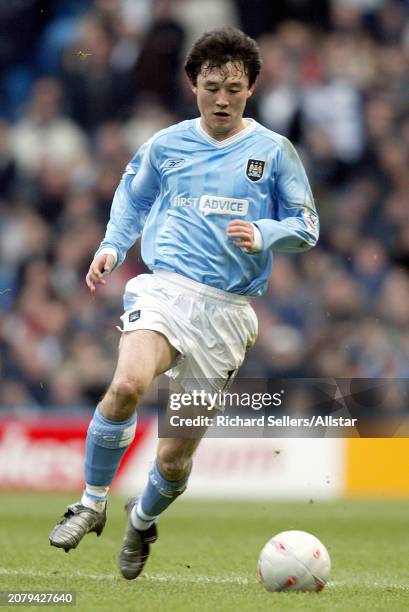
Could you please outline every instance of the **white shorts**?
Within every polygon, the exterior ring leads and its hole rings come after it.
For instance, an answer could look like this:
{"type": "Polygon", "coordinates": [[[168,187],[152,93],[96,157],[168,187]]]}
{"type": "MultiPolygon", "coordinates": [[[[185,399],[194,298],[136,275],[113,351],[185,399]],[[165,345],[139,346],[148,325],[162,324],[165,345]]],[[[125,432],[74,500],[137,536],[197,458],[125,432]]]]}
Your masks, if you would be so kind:
{"type": "Polygon", "coordinates": [[[247,297],[210,287],[169,271],[158,270],[151,274],[143,274],[131,279],[126,286],[124,296],[124,313],[121,318],[123,325],[122,331],[126,332],[142,329],[154,330],[163,334],[180,355],[177,363],[166,374],[188,392],[202,389],[207,392],[214,392],[226,388],[243,362],[246,350],[254,344],[257,336],[257,317],[247,297]]]}

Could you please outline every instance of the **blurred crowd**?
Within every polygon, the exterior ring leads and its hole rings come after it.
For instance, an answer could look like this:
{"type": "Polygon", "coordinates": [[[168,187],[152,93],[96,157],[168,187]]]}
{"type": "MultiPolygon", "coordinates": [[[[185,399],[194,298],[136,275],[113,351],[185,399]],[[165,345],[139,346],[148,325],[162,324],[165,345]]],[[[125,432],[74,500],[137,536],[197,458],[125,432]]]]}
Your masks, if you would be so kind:
{"type": "Polygon", "coordinates": [[[183,59],[190,44],[204,30],[223,25],[236,25],[258,39],[264,60],[263,71],[247,114],[294,141],[308,172],[321,218],[321,237],[317,247],[303,255],[277,255],[267,296],[254,301],[260,324],[259,340],[250,352],[241,375],[248,377],[409,377],[409,3],[402,0],[187,0],[21,0],[0,5],[0,406],[94,406],[111,378],[116,359],[123,289],[127,279],[145,270],[137,244],[129,253],[126,261],[92,297],[85,288],[84,278],[93,255],[103,235],[114,191],[130,157],[149,136],[169,124],[198,115],[195,102],[183,73],[183,59]]]}

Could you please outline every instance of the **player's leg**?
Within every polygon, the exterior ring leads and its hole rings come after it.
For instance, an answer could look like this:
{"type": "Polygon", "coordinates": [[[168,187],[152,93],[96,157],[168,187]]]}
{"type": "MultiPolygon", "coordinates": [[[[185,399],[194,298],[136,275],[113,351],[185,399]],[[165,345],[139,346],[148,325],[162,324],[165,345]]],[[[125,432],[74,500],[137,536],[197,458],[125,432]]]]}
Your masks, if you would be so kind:
{"type": "Polygon", "coordinates": [[[185,491],[192,466],[192,457],[200,441],[200,437],[196,439],[176,438],[159,439],[156,457],[151,469],[146,487],[132,513],[132,523],[139,529],[146,529],[155,522],[160,514],[181,494],[185,491]]]}
{"type": "Polygon", "coordinates": [[[126,450],[133,439],[136,427],[136,415],[135,410],[141,399],[155,377],[169,368],[175,360],[177,353],[164,336],[156,332],[148,330],[139,330],[123,334],[121,339],[118,362],[112,381],[104,397],[98,406],[88,429],[85,474],[86,488],[81,503],[98,511],[106,499],[106,494],[126,450]]]}
{"type": "MultiPolygon", "coordinates": [[[[184,358],[169,374],[184,390],[195,388],[212,392],[226,388],[232,378],[231,373],[236,371],[243,361],[246,349],[253,343],[256,335],[255,314],[242,296],[235,297],[179,277],[175,278],[176,290],[162,274],[156,281],[165,285],[167,295],[177,294],[170,310],[177,321],[174,337],[180,342],[184,358]]],[[[129,516],[127,528],[119,559],[121,574],[128,579],[134,579],[141,573],[149,553],[149,545],[157,539],[155,519],[185,490],[191,466],[192,456],[205,430],[197,432],[195,427],[194,435],[185,438],[160,440],[158,447],[158,455],[150,473],[148,482],[140,500],[130,500],[127,509],[129,516]]],[[[199,407],[192,403],[190,409],[193,413],[182,416],[197,416],[203,410],[209,416],[209,412],[206,406],[199,407]]],[[[182,415],[186,410],[180,408],[178,414],[182,415]]]]}
{"type": "MultiPolygon", "coordinates": [[[[126,507],[128,514],[128,523],[120,553],[119,560],[120,571],[124,578],[131,580],[137,578],[142,571],[150,552],[150,544],[156,541],[157,537],[156,521],[159,515],[180,495],[185,491],[192,465],[192,457],[202,437],[192,439],[186,438],[173,438],[159,439],[156,458],[149,474],[148,481],[141,498],[131,498],[126,507]]],[[[204,428],[202,434],[206,433],[204,428]]]]}
{"type": "Polygon", "coordinates": [[[154,377],[170,368],[177,356],[177,352],[163,335],[149,330],[139,330],[123,334],[120,344],[118,363],[111,383],[103,399],[97,407],[87,433],[85,469],[85,478],[86,486],[80,503],[70,505],[62,521],[53,530],[50,535],[50,544],[68,550],[76,547],[86,533],[93,531],[100,535],[104,527],[106,518],[105,508],[108,490],[126,450],[132,441],[135,433],[136,423],[135,409],[154,377]]]}

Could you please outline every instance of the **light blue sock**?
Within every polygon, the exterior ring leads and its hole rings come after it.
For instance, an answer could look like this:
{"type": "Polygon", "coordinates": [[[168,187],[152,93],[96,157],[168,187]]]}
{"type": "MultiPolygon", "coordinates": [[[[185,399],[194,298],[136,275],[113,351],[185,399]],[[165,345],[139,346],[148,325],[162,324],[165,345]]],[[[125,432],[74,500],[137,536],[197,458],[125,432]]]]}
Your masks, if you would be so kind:
{"type": "Polygon", "coordinates": [[[88,428],[86,443],[86,457],[84,471],[85,482],[90,485],[95,486],[107,486],[111,484],[125,452],[133,440],[136,428],[136,414],[124,421],[114,421],[107,419],[102,415],[97,407],[88,428]]]}
{"type": "Polygon", "coordinates": [[[145,529],[150,526],[165,509],[180,495],[185,491],[190,473],[182,479],[177,481],[169,481],[162,476],[159,471],[155,460],[149,475],[148,481],[141,498],[138,503],[134,508],[132,514],[132,522],[137,529],[145,529]]]}

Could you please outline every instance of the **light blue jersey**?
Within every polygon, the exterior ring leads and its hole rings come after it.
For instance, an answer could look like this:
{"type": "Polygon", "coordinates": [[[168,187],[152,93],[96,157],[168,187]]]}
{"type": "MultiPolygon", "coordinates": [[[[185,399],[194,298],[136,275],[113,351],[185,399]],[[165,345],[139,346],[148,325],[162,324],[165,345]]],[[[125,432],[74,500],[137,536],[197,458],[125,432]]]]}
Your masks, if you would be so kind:
{"type": "Polygon", "coordinates": [[[253,296],[262,295],[266,289],[272,266],[272,251],[298,252],[312,248],[318,239],[319,223],[310,187],[304,169],[294,148],[288,140],[251,120],[246,128],[226,140],[218,141],[205,133],[200,124],[200,118],[179,123],[157,133],[141,147],[128,166],[115,194],[105,237],[97,252],[106,247],[113,248],[117,254],[117,266],[123,261],[127,251],[142,233],[142,257],[148,268],[170,270],[188,278],[226,291],[253,296]],[[256,253],[248,253],[226,236],[227,224],[234,219],[241,219],[254,223],[262,233],[263,249],[256,253]]]}

